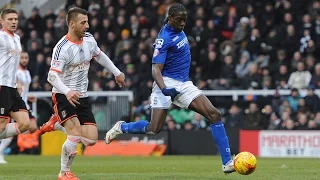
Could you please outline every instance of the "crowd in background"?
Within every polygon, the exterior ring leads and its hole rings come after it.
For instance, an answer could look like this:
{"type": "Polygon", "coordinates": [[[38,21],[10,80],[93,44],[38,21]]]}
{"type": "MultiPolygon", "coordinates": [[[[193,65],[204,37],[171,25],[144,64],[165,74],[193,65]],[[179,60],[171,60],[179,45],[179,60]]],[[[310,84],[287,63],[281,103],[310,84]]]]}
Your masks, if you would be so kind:
{"type": "MultiPolygon", "coordinates": [[[[153,51],[153,42],[162,26],[168,9],[172,3],[177,2],[181,3],[188,9],[188,18],[185,29],[190,45],[192,56],[190,78],[201,90],[274,89],[292,89],[291,95],[287,97],[276,95],[270,96],[245,96],[240,98],[238,102],[233,102],[231,98],[225,97],[210,97],[214,105],[221,110],[226,127],[239,127],[249,129],[320,129],[320,99],[313,91],[320,88],[320,2],[311,0],[271,0],[267,1],[245,0],[152,0],[148,1],[140,0],[67,0],[65,8],[55,14],[50,9],[45,16],[40,16],[38,9],[34,8],[31,17],[26,18],[21,10],[19,14],[19,28],[16,33],[20,35],[24,50],[28,52],[30,56],[29,68],[33,80],[30,91],[51,91],[51,86],[47,81],[47,75],[50,65],[52,49],[59,39],[67,33],[67,25],[65,20],[66,12],[70,7],[77,6],[88,10],[90,27],[88,31],[94,36],[100,47],[126,75],[126,88],[118,88],[111,73],[96,62],[92,60],[89,76],[90,81],[89,90],[98,91],[121,90],[130,90],[134,92],[134,111],[136,120],[145,119],[150,120],[150,112],[148,99],[152,88],[151,62],[153,51]],[[299,89],[308,89],[308,95],[304,97],[299,96],[299,89]]],[[[207,129],[208,125],[204,118],[195,112],[174,107],[169,113],[167,120],[167,129],[207,129]]]]}

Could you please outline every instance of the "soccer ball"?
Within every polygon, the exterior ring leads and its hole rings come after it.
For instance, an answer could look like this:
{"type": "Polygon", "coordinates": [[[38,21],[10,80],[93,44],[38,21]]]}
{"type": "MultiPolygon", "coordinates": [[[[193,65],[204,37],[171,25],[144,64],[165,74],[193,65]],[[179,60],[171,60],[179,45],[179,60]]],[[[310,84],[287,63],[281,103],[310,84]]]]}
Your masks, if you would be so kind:
{"type": "Polygon", "coordinates": [[[256,158],[252,153],[248,152],[240,152],[239,155],[238,153],[234,159],[234,167],[236,171],[240,174],[244,175],[248,175],[254,172],[254,171],[256,167],[257,162],[256,158]]]}

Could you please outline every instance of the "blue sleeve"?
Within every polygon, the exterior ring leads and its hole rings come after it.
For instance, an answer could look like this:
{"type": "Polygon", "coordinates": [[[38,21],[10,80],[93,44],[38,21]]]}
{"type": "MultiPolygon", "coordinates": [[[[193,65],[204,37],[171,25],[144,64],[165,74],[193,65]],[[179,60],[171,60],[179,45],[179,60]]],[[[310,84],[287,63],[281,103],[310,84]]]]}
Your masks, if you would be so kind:
{"type": "Polygon", "coordinates": [[[169,40],[166,40],[161,38],[157,38],[155,41],[154,46],[154,51],[152,61],[153,64],[165,64],[166,60],[167,52],[170,44],[169,40]]]}

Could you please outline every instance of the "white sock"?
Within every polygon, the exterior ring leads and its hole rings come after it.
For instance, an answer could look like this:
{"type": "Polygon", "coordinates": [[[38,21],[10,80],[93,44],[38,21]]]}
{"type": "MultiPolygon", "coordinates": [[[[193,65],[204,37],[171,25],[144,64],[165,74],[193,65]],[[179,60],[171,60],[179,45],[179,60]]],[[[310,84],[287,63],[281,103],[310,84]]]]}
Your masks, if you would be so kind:
{"type": "Polygon", "coordinates": [[[61,160],[61,168],[60,172],[61,176],[64,172],[69,172],[70,170],[71,165],[74,158],[76,154],[76,150],[77,146],[81,139],[81,136],[76,136],[68,135],[67,138],[62,147],[61,160]]]}
{"type": "Polygon", "coordinates": [[[2,155],[4,151],[10,144],[12,140],[12,137],[8,137],[10,138],[6,138],[1,140],[0,149],[0,155],[2,155]]]}
{"type": "Polygon", "coordinates": [[[7,127],[0,133],[0,139],[4,139],[21,133],[19,129],[18,128],[17,123],[9,123],[5,126],[7,127]]]}
{"type": "Polygon", "coordinates": [[[58,122],[57,121],[54,125],[54,129],[57,130],[59,130],[65,133],[67,133],[65,128],[58,122]]]}

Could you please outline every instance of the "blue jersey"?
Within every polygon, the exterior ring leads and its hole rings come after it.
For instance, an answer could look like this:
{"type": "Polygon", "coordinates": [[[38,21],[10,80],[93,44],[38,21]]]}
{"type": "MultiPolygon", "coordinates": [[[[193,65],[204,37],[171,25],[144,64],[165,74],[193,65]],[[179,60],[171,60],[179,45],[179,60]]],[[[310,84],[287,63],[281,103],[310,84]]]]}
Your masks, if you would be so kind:
{"type": "Polygon", "coordinates": [[[189,80],[189,72],[191,60],[191,55],[188,40],[184,32],[183,31],[179,32],[175,32],[172,27],[166,24],[160,31],[156,40],[154,44],[154,51],[152,61],[153,64],[163,64],[164,66],[162,72],[162,76],[168,77],[177,80],[184,82],[189,80]]]}

